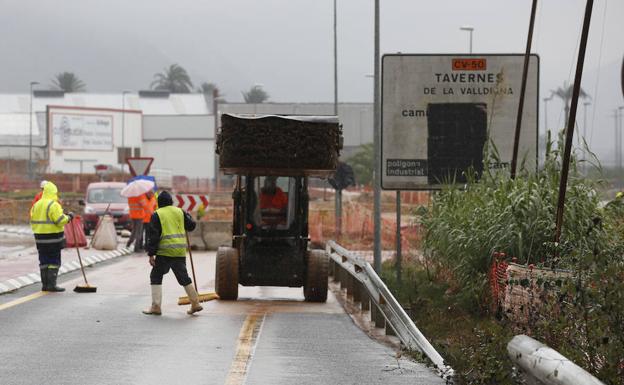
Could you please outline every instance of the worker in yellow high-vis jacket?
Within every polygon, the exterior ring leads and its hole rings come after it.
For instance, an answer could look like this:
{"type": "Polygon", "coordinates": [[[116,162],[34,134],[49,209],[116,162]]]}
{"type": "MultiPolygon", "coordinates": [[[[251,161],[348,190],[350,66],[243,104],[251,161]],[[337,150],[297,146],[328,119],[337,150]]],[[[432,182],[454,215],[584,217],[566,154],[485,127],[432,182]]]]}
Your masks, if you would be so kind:
{"type": "Polygon", "coordinates": [[[196,225],[190,214],[177,207],[174,207],[172,197],[167,191],[162,191],[157,198],[158,208],[152,216],[148,228],[148,235],[145,249],[149,257],[149,262],[152,267],[150,278],[152,297],[152,304],[150,308],[143,311],[144,314],[161,315],[162,291],[162,279],[165,274],[172,270],[179,284],[183,286],[191,302],[191,307],[186,313],[191,314],[203,310],[197,293],[188,274],[186,266],[186,252],[187,248],[186,237],[186,232],[195,230],[196,225]]]}
{"type": "Polygon", "coordinates": [[[30,217],[30,224],[33,231],[38,252],[42,286],[42,291],[62,292],[66,289],[57,286],[57,278],[61,262],[61,250],[65,247],[64,225],[70,222],[73,218],[73,213],[65,214],[61,205],[58,200],[58,190],[55,184],[49,181],[44,185],[42,196],[31,208],[30,217]]]}

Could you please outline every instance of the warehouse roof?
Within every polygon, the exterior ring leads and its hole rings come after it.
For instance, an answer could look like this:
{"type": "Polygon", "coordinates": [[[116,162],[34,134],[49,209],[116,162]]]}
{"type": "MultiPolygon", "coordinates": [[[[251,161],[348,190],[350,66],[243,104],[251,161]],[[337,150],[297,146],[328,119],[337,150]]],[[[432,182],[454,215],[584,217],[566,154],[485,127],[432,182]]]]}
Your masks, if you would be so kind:
{"type": "MultiPolygon", "coordinates": [[[[205,115],[212,114],[211,101],[207,103],[203,94],[173,94],[149,95],[142,92],[141,96],[137,93],[123,93],[110,94],[88,93],[66,93],[59,95],[47,95],[43,92],[37,92],[32,100],[34,112],[46,111],[46,105],[80,107],[105,108],[136,110],[141,110],[144,115],[205,115]]],[[[30,94],[0,94],[0,114],[28,114],[30,110],[30,94]]]]}

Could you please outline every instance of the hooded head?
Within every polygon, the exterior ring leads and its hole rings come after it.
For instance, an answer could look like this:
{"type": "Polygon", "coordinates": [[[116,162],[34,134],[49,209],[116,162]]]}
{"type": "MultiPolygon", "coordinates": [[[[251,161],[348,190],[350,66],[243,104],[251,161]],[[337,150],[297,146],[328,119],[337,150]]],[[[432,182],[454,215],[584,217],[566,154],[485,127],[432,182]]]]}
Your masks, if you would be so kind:
{"type": "Polygon", "coordinates": [[[43,186],[43,190],[42,199],[49,199],[58,200],[58,191],[57,186],[53,183],[49,181],[43,186]]]}
{"type": "Polygon", "coordinates": [[[157,202],[159,208],[165,207],[167,206],[171,206],[173,203],[172,197],[168,191],[162,191],[158,196],[157,202]]]}

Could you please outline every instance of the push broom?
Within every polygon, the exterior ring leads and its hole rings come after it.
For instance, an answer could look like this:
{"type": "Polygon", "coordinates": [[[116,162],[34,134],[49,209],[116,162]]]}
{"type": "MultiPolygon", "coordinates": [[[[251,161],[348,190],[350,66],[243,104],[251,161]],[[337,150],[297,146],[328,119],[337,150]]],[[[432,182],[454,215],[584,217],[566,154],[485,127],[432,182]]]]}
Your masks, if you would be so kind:
{"type": "Polygon", "coordinates": [[[83,264],[80,253],[76,235],[76,228],[75,223],[73,220],[71,223],[74,243],[77,253],[81,269],[82,274],[85,282],[85,286],[78,285],[74,288],[74,292],[81,293],[93,293],[97,291],[97,287],[90,286],[87,280],[83,264]]]}
{"type": "MultiPolygon", "coordinates": [[[[189,254],[191,264],[191,268],[193,277],[193,282],[195,290],[198,294],[199,302],[206,302],[214,299],[218,299],[219,297],[215,292],[200,294],[197,287],[197,283],[195,275],[195,271],[189,237],[187,232],[185,232],[187,244],[187,247],[189,254]]],[[[182,296],[184,297],[179,297],[178,301],[178,305],[186,305],[190,304],[190,300],[188,296],[182,296]]]]}

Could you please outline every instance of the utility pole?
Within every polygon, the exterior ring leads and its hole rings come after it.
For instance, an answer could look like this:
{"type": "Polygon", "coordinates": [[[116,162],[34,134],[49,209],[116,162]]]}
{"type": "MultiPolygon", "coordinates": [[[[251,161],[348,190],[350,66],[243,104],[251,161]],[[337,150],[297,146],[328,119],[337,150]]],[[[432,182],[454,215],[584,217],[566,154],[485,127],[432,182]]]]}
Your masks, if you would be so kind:
{"type": "Polygon", "coordinates": [[[28,174],[29,178],[32,179],[34,175],[33,170],[32,149],[33,145],[32,146],[33,139],[32,128],[33,96],[33,86],[40,84],[33,80],[30,84],[30,97],[29,120],[29,153],[28,174]]]}
{"type": "MultiPolygon", "coordinates": [[[[570,157],[574,131],[576,115],[581,86],[582,75],[592,12],[594,0],[587,0],[582,30],[573,89],[570,112],[567,118],[567,123],[564,152],[563,156],[556,219],[555,237],[554,242],[558,244],[560,241],[564,210],[565,197],[566,193],[570,161],[570,157]]],[[[555,252],[555,259],[559,256],[558,249],[555,252]]]]}
{"type": "Polygon", "coordinates": [[[374,19],[374,179],[374,270],[379,273],[381,270],[381,191],[381,159],[380,114],[380,24],[379,16],[380,1],[375,0],[374,19]]]}
{"type": "MultiPolygon", "coordinates": [[[[333,14],[334,18],[333,22],[334,40],[334,115],[338,118],[338,76],[337,53],[337,0],[333,0],[333,14]]],[[[342,189],[335,189],[335,227],[336,237],[340,236],[342,232],[342,189]]]]}
{"type": "Polygon", "coordinates": [[[524,59],[519,105],[517,113],[516,126],[513,147],[513,151],[511,165],[511,178],[515,180],[517,166],[518,150],[519,145],[523,111],[526,88],[528,70],[530,59],[530,55],[537,4],[537,0],[533,0],[532,5],[526,49],[524,59]]]}

